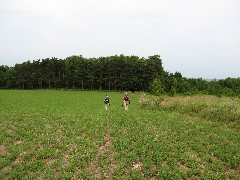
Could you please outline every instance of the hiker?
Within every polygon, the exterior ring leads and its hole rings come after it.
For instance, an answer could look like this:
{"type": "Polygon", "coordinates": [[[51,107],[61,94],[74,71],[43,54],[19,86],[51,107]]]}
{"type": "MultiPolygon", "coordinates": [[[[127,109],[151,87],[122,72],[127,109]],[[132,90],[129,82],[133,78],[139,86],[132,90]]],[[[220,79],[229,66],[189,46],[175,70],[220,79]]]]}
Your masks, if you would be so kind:
{"type": "Polygon", "coordinates": [[[108,109],[108,108],[110,105],[110,100],[107,94],[104,100],[105,108],[107,111],[108,109]]]}
{"type": "Polygon", "coordinates": [[[126,111],[128,110],[128,106],[130,103],[130,99],[127,92],[125,92],[125,94],[123,98],[123,104],[126,111]]]}

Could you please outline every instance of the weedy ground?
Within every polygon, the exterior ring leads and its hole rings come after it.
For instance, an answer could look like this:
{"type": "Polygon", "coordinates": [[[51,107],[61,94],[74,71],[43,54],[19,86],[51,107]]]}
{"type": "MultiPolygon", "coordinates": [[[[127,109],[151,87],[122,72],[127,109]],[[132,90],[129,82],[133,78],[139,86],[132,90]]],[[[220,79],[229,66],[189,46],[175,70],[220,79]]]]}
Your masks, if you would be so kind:
{"type": "Polygon", "coordinates": [[[34,91],[0,90],[0,179],[154,179],[240,179],[240,127],[238,118],[239,108],[239,100],[220,98],[215,102],[214,98],[209,96],[199,97],[186,97],[166,98],[153,97],[146,95],[144,103],[138,103],[139,93],[130,94],[131,102],[128,112],[124,111],[122,104],[123,93],[113,92],[108,92],[111,104],[108,110],[105,110],[103,102],[106,92],[82,91],[51,91],[43,90],[34,91]],[[227,114],[233,113],[235,117],[229,120],[227,114]],[[231,111],[227,108],[233,104],[235,109],[231,111]],[[209,116],[207,109],[215,115],[209,116]],[[221,113],[224,118],[220,119],[221,113]]]}

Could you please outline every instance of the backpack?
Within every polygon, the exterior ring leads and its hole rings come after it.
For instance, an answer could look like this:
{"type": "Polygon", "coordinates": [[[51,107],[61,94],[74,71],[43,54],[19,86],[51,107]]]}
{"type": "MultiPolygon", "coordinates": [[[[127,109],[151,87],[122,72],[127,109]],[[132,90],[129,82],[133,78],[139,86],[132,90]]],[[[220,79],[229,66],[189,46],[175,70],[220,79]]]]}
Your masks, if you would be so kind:
{"type": "Polygon", "coordinates": [[[105,103],[109,103],[109,98],[107,96],[104,100],[105,103]]]}

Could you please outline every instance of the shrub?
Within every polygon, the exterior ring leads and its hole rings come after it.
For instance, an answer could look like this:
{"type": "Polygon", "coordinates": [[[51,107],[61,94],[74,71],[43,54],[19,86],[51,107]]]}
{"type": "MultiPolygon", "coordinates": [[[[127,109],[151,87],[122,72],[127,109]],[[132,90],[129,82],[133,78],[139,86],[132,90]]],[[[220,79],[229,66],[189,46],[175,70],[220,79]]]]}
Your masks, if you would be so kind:
{"type": "Polygon", "coordinates": [[[228,96],[229,97],[234,95],[234,93],[232,89],[230,88],[226,88],[226,87],[222,90],[222,94],[225,96],[228,96]]]}
{"type": "Polygon", "coordinates": [[[170,96],[174,97],[176,94],[176,89],[175,88],[171,88],[170,92],[169,93],[170,96]]]}
{"type": "Polygon", "coordinates": [[[152,94],[159,96],[160,95],[164,93],[164,87],[161,81],[159,80],[161,79],[155,79],[152,83],[150,88],[152,88],[150,90],[152,94]]]}

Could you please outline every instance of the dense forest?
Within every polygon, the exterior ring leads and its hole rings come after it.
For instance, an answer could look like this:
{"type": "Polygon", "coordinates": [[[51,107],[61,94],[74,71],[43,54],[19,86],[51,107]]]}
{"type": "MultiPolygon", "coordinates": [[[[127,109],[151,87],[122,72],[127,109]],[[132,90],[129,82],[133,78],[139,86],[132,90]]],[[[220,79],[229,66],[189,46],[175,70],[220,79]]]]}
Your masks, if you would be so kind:
{"type": "Polygon", "coordinates": [[[51,58],[23,62],[22,64],[17,64],[13,67],[3,66],[5,65],[0,66],[0,89],[71,89],[94,90],[119,90],[142,91],[148,91],[156,95],[167,94],[173,96],[178,93],[187,95],[194,94],[211,94],[219,96],[240,96],[240,78],[229,78],[222,80],[208,81],[201,78],[186,78],[182,76],[180,72],[170,73],[164,70],[162,62],[159,55],[150,56],[147,58],[140,58],[137,56],[131,56],[118,55],[114,56],[93,58],[85,58],[81,56],[70,56],[65,59],[51,58]]]}

